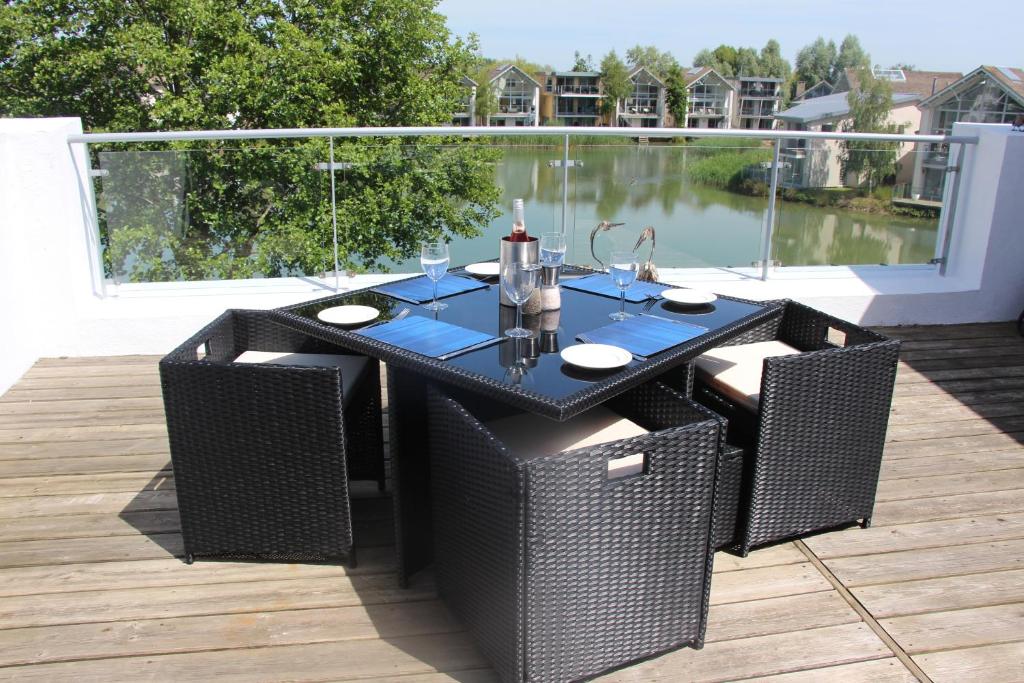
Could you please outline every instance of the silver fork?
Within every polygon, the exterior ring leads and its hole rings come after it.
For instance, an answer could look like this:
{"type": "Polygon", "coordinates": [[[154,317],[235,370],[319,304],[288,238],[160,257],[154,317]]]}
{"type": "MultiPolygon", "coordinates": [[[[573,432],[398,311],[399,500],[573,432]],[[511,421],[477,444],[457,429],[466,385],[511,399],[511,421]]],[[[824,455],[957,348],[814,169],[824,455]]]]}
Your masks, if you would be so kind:
{"type": "Polygon", "coordinates": [[[659,299],[655,297],[652,297],[646,302],[643,308],[643,312],[648,312],[658,303],[659,299]]]}

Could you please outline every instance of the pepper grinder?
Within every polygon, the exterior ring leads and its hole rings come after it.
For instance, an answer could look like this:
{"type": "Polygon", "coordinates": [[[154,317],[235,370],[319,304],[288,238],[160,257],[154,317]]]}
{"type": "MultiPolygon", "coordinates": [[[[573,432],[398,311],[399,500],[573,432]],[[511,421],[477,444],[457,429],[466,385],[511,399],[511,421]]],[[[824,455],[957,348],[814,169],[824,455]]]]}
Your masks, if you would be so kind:
{"type": "Polygon", "coordinates": [[[542,267],[541,292],[541,310],[545,311],[558,310],[561,308],[561,292],[559,282],[561,265],[545,265],[542,267]]]}

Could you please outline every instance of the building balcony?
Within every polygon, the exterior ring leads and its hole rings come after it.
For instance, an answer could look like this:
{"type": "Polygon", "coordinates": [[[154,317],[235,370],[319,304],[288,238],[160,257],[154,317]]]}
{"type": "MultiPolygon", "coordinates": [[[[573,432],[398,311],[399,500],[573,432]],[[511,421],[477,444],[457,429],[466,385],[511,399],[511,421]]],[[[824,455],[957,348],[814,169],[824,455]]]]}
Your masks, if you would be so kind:
{"type": "MultiPolygon", "coordinates": [[[[185,147],[153,152],[160,140],[82,135],[80,121],[4,120],[0,138],[14,168],[0,194],[0,276],[8,333],[0,366],[0,505],[5,630],[0,662],[9,680],[207,680],[224,675],[243,680],[499,680],[463,622],[445,606],[439,575],[428,567],[400,588],[396,576],[402,557],[394,533],[395,482],[348,482],[359,562],[353,567],[319,562],[186,561],[177,494],[187,481],[171,462],[159,359],[227,308],[269,309],[353,292],[419,274],[418,258],[349,276],[343,268],[241,279],[115,280],[108,268],[167,255],[174,245],[132,237],[145,220],[170,220],[178,199],[214,184],[187,173],[223,167],[184,162],[203,154],[221,165],[255,133],[261,140],[315,142],[304,147],[275,144],[259,168],[301,174],[302,195],[261,185],[263,218],[295,211],[315,235],[303,249],[331,246],[335,218],[342,250],[348,225],[346,194],[378,172],[361,174],[381,130],[279,131],[200,131],[185,147]],[[118,210],[137,220],[121,225],[130,244],[109,241],[118,210]],[[213,135],[225,145],[199,149],[213,135]],[[347,157],[344,141],[362,140],[347,157]]],[[[767,198],[741,196],[724,224],[712,222],[727,206],[679,188],[676,160],[702,158],[698,146],[570,146],[581,166],[550,168],[563,150],[502,148],[505,162],[493,164],[495,184],[527,195],[527,223],[539,233],[562,209],[562,177],[573,183],[566,225],[594,226],[601,215],[614,215],[621,240],[632,246],[647,202],[673,219],[660,228],[658,266],[662,282],[713,291],[720,297],[711,313],[690,308],[695,324],[708,325],[733,300],[796,299],[903,342],[888,367],[895,379],[870,529],[849,526],[755,549],[743,558],[726,550],[715,553],[705,647],[667,651],[606,675],[608,680],[748,680],[782,676],[802,680],[1007,680],[1024,654],[1018,638],[1024,487],[1018,377],[1024,375],[1024,344],[1012,321],[1024,304],[1018,265],[1024,258],[1018,227],[1024,199],[1011,180],[1024,172],[1024,140],[1004,127],[958,124],[953,149],[967,148],[957,201],[931,224],[918,220],[882,237],[877,215],[864,214],[848,225],[839,214],[780,198],[773,218],[767,198]],[[877,263],[924,234],[946,263],[877,263]],[[769,229],[770,258],[763,261],[761,225],[769,229]],[[738,243],[743,259],[714,260],[738,243]],[[672,224],[702,226],[680,236],[672,224]],[[851,242],[828,242],[846,231],[851,242]]],[[[431,141],[459,130],[394,129],[403,146],[380,145],[389,174],[401,163],[421,181],[443,150],[431,141]],[[430,139],[420,157],[406,142],[420,134],[430,139]]],[[[507,215],[484,227],[484,239],[452,238],[452,266],[496,258],[498,236],[507,232],[507,215]]],[[[536,372],[576,382],[549,342],[538,334],[536,372]]],[[[836,426],[815,422],[819,399],[807,400],[798,437],[818,428],[827,442],[836,426]]],[[[567,516],[553,520],[614,534],[626,517],[574,521],[567,516]]],[[[505,341],[490,349],[489,365],[518,360],[521,346],[505,341]]],[[[563,288],[562,322],[584,310],[574,305],[590,295],[563,288]]],[[[601,296],[588,316],[600,327],[619,302],[601,296]]],[[[385,435],[393,444],[402,412],[385,404],[385,435]]],[[[400,363],[383,373],[385,391],[402,392],[400,363]]],[[[267,402],[266,394],[225,407],[242,416],[267,402]]],[[[592,264],[589,246],[570,243],[568,262],[592,264]]],[[[663,134],[712,138],[726,131],[656,129],[663,134]]],[[[621,493],[599,461],[601,495],[621,493]]],[[[847,344],[842,328],[819,329],[836,346],[847,344]]],[[[500,336],[505,326],[497,303],[487,324],[500,336]]],[[[536,131],[560,143],[573,130],[536,131]]],[[[425,434],[416,433],[417,454],[428,457],[425,434]]],[[[643,530],[651,515],[640,509],[632,525],[643,530]]],[[[644,485],[642,469],[625,487],[644,485]]],[[[863,380],[851,371],[843,386],[863,380]]],[[[181,221],[200,220],[180,209],[181,221]]]]}
{"type": "Polygon", "coordinates": [[[557,87],[557,93],[561,96],[577,95],[586,96],[601,96],[602,92],[601,87],[597,85],[562,85],[557,87]]]}

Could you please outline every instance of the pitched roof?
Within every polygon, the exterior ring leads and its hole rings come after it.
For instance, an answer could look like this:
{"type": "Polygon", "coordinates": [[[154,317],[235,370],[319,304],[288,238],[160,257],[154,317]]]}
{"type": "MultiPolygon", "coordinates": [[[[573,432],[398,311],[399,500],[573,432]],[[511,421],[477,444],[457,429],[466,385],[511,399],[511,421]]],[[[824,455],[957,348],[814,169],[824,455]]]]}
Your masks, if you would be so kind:
{"type": "Polygon", "coordinates": [[[503,65],[499,65],[491,69],[488,75],[489,82],[492,83],[497,79],[509,71],[514,70],[539,88],[540,84],[532,77],[514,64],[505,64],[503,65]]]}
{"type": "MultiPolygon", "coordinates": [[[[893,91],[903,93],[915,93],[924,99],[944,89],[961,78],[962,74],[957,72],[923,71],[902,69],[905,80],[899,81],[895,80],[891,81],[893,91]]],[[[837,89],[846,86],[843,91],[856,89],[859,85],[859,77],[856,69],[846,68],[844,75],[836,84],[837,89]]]]}
{"type": "Polygon", "coordinates": [[[817,95],[808,96],[818,90],[826,91],[822,94],[826,95],[831,94],[835,89],[828,81],[822,80],[808,88],[799,96],[795,97],[793,101],[803,101],[824,95],[817,95]]]}
{"type": "Polygon", "coordinates": [[[663,87],[666,85],[662,80],[646,67],[640,66],[632,71],[629,75],[629,79],[633,79],[642,72],[645,73],[654,81],[659,85],[663,87]]]}
{"type": "MultiPolygon", "coordinates": [[[[816,121],[840,118],[848,115],[850,111],[847,92],[841,92],[809,99],[774,115],[776,119],[795,122],[804,124],[816,121]]],[[[909,104],[920,100],[920,96],[913,93],[894,93],[892,97],[894,107],[909,104]]]]}
{"type": "Polygon", "coordinates": [[[731,89],[735,90],[736,88],[732,81],[723,77],[716,71],[712,67],[693,67],[686,71],[684,75],[684,79],[687,86],[688,86],[700,80],[709,74],[714,74],[718,79],[724,83],[731,89]]]}
{"type": "Polygon", "coordinates": [[[1019,68],[986,66],[982,65],[950,84],[945,88],[928,97],[922,102],[920,106],[930,106],[934,103],[948,99],[951,94],[972,83],[976,79],[983,75],[987,75],[1004,87],[1018,102],[1024,105],[1024,70],[1019,68]]]}
{"type": "Polygon", "coordinates": [[[1018,95],[1018,99],[1024,99],[1024,69],[1008,67],[984,66],[985,71],[994,78],[999,81],[1006,87],[1018,95]]]}
{"type": "Polygon", "coordinates": [[[462,85],[469,87],[477,87],[479,84],[471,78],[466,75],[462,76],[460,81],[462,85]]]}

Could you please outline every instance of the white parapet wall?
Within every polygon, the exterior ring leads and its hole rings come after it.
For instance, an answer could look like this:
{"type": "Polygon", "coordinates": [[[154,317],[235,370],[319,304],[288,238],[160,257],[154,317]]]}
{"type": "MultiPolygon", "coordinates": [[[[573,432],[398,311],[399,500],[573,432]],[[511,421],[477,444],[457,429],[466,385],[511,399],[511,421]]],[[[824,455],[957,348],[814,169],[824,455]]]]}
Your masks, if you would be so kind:
{"type": "MultiPolygon", "coordinates": [[[[0,393],[6,391],[38,357],[139,354],[164,354],[226,308],[271,308],[332,294],[335,281],[306,278],[104,286],[99,263],[98,231],[86,156],[82,144],[67,144],[67,135],[82,132],[79,119],[9,119],[0,122],[0,308],[5,331],[0,363],[0,393]]],[[[949,266],[944,277],[933,266],[777,268],[766,282],[747,274],[719,269],[688,270],[661,268],[664,280],[757,300],[793,298],[855,322],[872,325],[964,323],[1009,320],[1024,307],[1024,135],[1003,125],[957,124],[953,134],[979,137],[979,144],[968,148],[953,228],[949,266]]],[[[343,288],[363,287],[395,276],[362,275],[341,283],[343,288]]]]}

